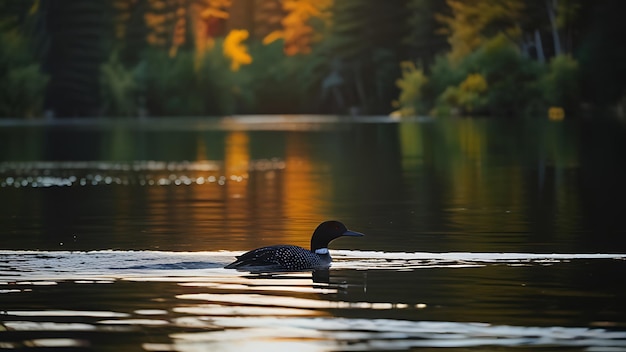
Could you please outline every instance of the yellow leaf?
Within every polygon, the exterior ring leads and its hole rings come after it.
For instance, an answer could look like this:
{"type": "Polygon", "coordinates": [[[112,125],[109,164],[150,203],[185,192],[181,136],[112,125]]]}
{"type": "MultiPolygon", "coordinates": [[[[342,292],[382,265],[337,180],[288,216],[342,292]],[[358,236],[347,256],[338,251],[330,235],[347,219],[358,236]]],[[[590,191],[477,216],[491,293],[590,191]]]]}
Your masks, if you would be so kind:
{"type": "Polygon", "coordinates": [[[262,41],[264,45],[267,45],[277,40],[282,39],[285,37],[284,32],[279,30],[275,30],[266,36],[262,41]]]}
{"type": "Polygon", "coordinates": [[[283,0],[283,10],[287,13],[281,22],[284,30],[279,33],[273,32],[265,38],[264,42],[270,43],[279,38],[285,39],[285,46],[284,50],[286,55],[306,54],[311,52],[311,43],[320,38],[309,24],[309,20],[314,17],[321,18],[326,18],[328,10],[332,4],[332,0],[283,0]]]}
{"type": "Polygon", "coordinates": [[[237,30],[235,29],[230,31],[224,40],[223,47],[223,55],[231,60],[231,64],[230,69],[233,71],[238,71],[241,65],[246,65],[252,63],[252,58],[248,52],[246,46],[242,42],[248,38],[249,34],[247,30],[237,30]]]}
{"type": "Polygon", "coordinates": [[[476,73],[477,74],[469,74],[465,80],[460,84],[460,89],[467,92],[472,92],[481,93],[486,91],[488,86],[486,81],[484,77],[480,74],[476,73]]]}
{"type": "Polygon", "coordinates": [[[561,107],[557,107],[553,106],[548,109],[548,117],[550,121],[562,121],[565,117],[565,112],[563,108],[561,107]]]}
{"type": "Polygon", "coordinates": [[[229,17],[229,12],[214,8],[206,8],[201,14],[202,17],[206,19],[206,18],[213,17],[217,18],[226,19],[229,17]]]}

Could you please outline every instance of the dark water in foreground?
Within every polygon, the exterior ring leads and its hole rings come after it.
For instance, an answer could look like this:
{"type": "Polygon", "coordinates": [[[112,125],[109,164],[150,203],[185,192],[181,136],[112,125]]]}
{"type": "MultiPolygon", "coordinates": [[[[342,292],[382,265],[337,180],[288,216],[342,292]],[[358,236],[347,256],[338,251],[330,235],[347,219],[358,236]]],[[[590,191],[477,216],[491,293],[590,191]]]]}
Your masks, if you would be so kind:
{"type": "Polygon", "coordinates": [[[626,228],[624,221],[626,133],[622,124],[603,122],[575,122],[467,120],[409,121],[399,123],[380,118],[340,123],[331,117],[248,117],[217,120],[163,120],[144,122],[79,122],[48,124],[2,123],[0,130],[0,349],[30,349],[126,351],[396,351],[409,350],[626,351],[626,228]],[[329,272],[256,275],[221,268],[243,250],[281,242],[307,246],[313,229],[320,221],[338,219],[367,237],[339,239],[330,245],[335,262],[329,272]]]}

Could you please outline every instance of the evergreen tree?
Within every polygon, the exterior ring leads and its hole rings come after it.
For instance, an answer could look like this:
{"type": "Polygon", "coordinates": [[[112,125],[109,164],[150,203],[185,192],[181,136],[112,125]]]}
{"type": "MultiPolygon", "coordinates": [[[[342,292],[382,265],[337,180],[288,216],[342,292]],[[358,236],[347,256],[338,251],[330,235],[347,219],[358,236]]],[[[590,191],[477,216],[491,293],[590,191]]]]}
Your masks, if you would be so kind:
{"type": "Polygon", "coordinates": [[[445,36],[440,33],[442,25],[436,18],[435,14],[447,14],[449,10],[445,0],[409,0],[407,7],[409,14],[407,21],[407,33],[404,40],[408,48],[411,59],[416,60],[425,68],[430,67],[434,62],[435,56],[450,48],[445,36]]]}
{"type": "Polygon", "coordinates": [[[115,0],[111,3],[112,9],[111,20],[114,33],[114,41],[110,46],[115,50],[119,50],[121,60],[125,65],[130,66],[136,65],[139,61],[141,52],[147,47],[147,43],[146,39],[149,31],[144,18],[149,8],[148,0],[115,0]]]}
{"type": "Polygon", "coordinates": [[[106,22],[103,15],[106,11],[107,2],[103,0],[84,1],[80,0],[48,0],[43,3],[48,35],[50,39],[50,45],[44,60],[44,67],[50,78],[44,104],[45,108],[53,111],[56,116],[64,117],[93,116],[98,114],[100,106],[99,95],[99,84],[100,65],[106,59],[105,44],[105,39],[107,31],[106,22]]]}
{"type": "Polygon", "coordinates": [[[388,113],[391,109],[391,102],[398,92],[394,82],[399,75],[398,62],[406,56],[405,50],[406,46],[402,40],[406,27],[406,0],[386,1],[373,1],[343,0],[335,2],[333,9],[331,46],[335,64],[328,77],[338,77],[335,81],[339,84],[342,97],[335,99],[344,103],[343,112],[349,109],[367,114],[388,113]]]}
{"type": "Polygon", "coordinates": [[[33,117],[40,116],[43,100],[43,94],[48,79],[41,71],[39,62],[45,38],[41,29],[41,19],[38,2],[34,1],[12,0],[0,1],[0,77],[2,77],[2,84],[0,84],[0,117],[33,117]]]}
{"type": "Polygon", "coordinates": [[[626,13],[626,1],[601,0],[593,3],[593,7],[586,4],[583,28],[585,33],[577,54],[581,63],[584,94],[592,102],[601,107],[609,106],[621,102],[622,116],[626,107],[626,48],[622,44],[623,36],[626,31],[626,22],[623,18],[623,14],[626,13]]]}

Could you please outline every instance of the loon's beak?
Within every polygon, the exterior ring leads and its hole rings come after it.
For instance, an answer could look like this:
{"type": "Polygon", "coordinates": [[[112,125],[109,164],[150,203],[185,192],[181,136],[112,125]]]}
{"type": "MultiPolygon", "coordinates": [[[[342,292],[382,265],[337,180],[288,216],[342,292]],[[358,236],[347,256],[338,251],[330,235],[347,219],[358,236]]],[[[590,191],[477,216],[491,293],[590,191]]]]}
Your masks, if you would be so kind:
{"type": "Polygon", "coordinates": [[[350,236],[359,237],[364,236],[364,234],[359,232],[348,230],[341,235],[343,236],[350,236]]]}

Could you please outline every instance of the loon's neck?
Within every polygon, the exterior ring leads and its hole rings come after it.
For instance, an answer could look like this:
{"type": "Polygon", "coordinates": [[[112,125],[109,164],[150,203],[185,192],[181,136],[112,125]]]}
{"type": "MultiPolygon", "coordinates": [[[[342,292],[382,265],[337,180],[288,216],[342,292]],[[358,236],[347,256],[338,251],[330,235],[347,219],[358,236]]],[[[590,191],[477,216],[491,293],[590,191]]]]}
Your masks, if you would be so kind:
{"type": "Polygon", "coordinates": [[[319,248],[314,250],[314,253],[320,255],[328,255],[329,253],[329,252],[328,248],[319,248]]]}

